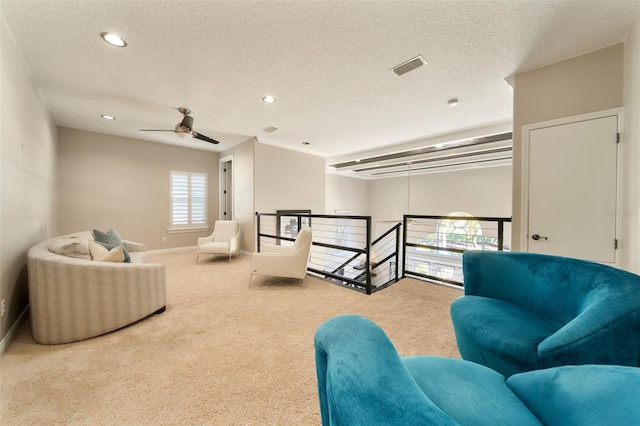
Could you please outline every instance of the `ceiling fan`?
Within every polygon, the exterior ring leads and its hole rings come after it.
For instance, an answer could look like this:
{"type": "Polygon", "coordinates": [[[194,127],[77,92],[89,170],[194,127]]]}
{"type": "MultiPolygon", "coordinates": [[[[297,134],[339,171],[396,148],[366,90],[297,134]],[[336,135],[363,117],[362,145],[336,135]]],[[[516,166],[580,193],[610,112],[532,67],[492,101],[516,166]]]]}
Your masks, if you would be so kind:
{"type": "Polygon", "coordinates": [[[209,137],[199,133],[193,131],[193,125],[194,119],[190,116],[191,110],[187,108],[177,108],[184,116],[181,122],[176,125],[174,130],[156,129],[140,129],[140,131],[168,131],[176,133],[180,137],[185,139],[192,138],[196,138],[208,142],[215,144],[219,144],[219,142],[209,137]]]}

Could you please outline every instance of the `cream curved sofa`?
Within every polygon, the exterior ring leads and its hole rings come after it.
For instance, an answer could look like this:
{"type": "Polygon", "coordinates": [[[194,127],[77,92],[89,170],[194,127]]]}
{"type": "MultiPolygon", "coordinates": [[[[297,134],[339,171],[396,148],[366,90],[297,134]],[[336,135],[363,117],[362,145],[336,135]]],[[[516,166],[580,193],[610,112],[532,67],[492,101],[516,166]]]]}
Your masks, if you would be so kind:
{"type": "Polygon", "coordinates": [[[94,261],[85,249],[89,240],[94,240],[92,232],[88,231],[55,238],[35,245],[27,252],[31,327],[34,340],[42,344],[59,344],[73,342],[101,335],[133,323],[154,313],[164,312],[166,305],[166,282],[165,265],[146,263],[146,247],[142,244],[122,241],[131,256],[131,263],[119,263],[94,261]]]}

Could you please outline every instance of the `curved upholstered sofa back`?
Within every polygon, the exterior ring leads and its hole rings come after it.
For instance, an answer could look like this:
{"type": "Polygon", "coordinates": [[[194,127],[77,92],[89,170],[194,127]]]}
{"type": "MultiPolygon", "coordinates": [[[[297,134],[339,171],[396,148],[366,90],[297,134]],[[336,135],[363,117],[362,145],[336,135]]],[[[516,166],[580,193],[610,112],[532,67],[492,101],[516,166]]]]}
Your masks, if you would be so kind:
{"type": "Polygon", "coordinates": [[[161,264],[143,263],[122,263],[104,262],[66,256],[50,252],[49,247],[55,238],[32,246],[28,252],[29,301],[32,333],[35,341],[44,344],[68,343],[100,335],[128,325],[164,308],[166,304],[166,289],[165,266],[161,264]]]}

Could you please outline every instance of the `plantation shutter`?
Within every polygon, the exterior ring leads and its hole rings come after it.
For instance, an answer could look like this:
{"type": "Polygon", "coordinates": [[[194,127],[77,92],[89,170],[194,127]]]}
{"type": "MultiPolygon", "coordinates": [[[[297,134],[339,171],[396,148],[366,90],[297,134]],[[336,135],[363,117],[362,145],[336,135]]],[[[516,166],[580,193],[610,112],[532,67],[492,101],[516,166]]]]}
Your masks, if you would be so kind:
{"type": "Polygon", "coordinates": [[[206,175],[193,173],[191,175],[191,211],[190,216],[192,225],[205,225],[207,216],[207,184],[206,186],[207,180],[206,175]]]}
{"type": "Polygon", "coordinates": [[[194,228],[207,226],[207,174],[175,171],[170,171],[170,178],[171,213],[170,222],[172,228],[194,228]]]}
{"type": "Polygon", "coordinates": [[[189,178],[188,173],[178,172],[171,172],[171,194],[172,202],[171,225],[188,225],[189,213],[189,178]]]}

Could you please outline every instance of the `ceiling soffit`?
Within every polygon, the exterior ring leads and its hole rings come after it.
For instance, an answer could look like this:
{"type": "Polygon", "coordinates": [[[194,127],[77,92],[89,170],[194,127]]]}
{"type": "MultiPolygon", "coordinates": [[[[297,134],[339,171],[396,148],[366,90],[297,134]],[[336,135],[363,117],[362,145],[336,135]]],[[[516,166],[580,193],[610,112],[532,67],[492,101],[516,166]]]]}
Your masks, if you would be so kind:
{"type": "Polygon", "coordinates": [[[471,138],[439,143],[432,145],[403,151],[336,163],[327,166],[339,174],[343,174],[365,178],[385,178],[405,175],[409,171],[413,174],[422,174],[483,167],[491,167],[511,165],[512,157],[512,132],[503,132],[497,134],[475,138],[471,138]]]}

